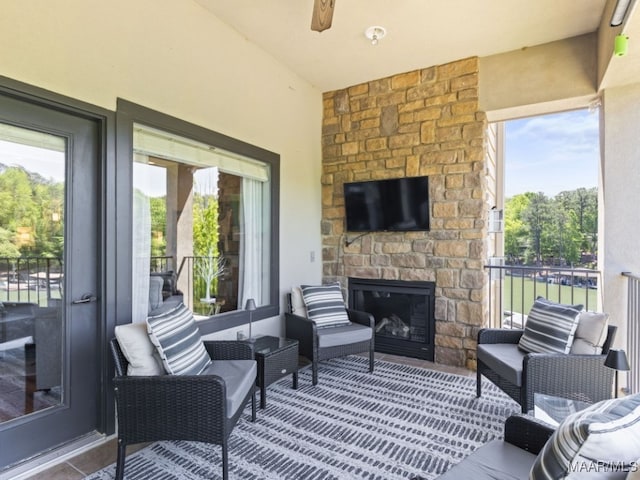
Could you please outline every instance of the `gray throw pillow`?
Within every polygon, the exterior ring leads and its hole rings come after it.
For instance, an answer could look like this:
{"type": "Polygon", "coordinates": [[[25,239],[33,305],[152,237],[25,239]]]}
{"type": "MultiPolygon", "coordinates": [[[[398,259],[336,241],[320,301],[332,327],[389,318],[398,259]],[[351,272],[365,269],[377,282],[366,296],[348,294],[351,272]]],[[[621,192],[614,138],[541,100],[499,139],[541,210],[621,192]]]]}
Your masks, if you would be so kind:
{"type": "Polygon", "coordinates": [[[339,283],[333,283],[334,284],[316,286],[302,285],[301,288],[304,301],[308,314],[308,318],[314,322],[319,327],[346,325],[350,323],[345,307],[339,283]]]}
{"type": "Polygon", "coordinates": [[[635,468],[640,450],[640,393],[627,397],[599,402],[566,418],[559,426],[540,452],[530,472],[529,480],[583,479],[624,479],[627,473],[635,468]]]}
{"type": "Polygon", "coordinates": [[[579,315],[583,309],[583,305],[566,305],[553,302],[538,296],[528,315],[523,334],[519,342],[519,348],[525,352],[534,353],[569,353],[573,341],[579,315]]]}
{"type": "Polygon", "coordinates": [[[181,303],[174,308],[158,315],[147,317],[147,326],[150,339],[157,349],[167,373],[177,375],[198,375],[210,364],[211,360],[205,348],[198,328],[192,313],[181,303]]]}

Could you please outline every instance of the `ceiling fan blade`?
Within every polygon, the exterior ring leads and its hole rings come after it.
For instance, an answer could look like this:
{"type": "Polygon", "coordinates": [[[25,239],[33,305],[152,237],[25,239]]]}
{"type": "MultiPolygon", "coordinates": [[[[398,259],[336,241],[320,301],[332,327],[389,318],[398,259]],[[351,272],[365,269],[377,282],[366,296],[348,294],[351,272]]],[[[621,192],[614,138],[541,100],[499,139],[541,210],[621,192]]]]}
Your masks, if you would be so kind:
{"type": "Polygon", "coordinates": [[[335,0],[314,0],[314,5],[311,26],[311,30],[321,32],[331,27],[334,8],[335,0]]]}

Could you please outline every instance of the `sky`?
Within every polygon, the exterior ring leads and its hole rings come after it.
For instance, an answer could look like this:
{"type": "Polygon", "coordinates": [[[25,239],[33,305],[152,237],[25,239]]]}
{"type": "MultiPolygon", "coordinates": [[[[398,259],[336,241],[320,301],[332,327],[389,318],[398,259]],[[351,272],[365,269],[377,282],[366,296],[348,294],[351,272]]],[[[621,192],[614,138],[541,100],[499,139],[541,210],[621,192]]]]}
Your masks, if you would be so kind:
{"type": "Polygon", "coordinates": [[[9,166],[21,166],[29,171],[38,173],[46,179],[58,182],[64,181],[65,177],[64,153],[48,149],[24,145],[17,143],[8,141],[0,140],[0,163],[9,166]]]}
{"type": "MultiPolygon", "coordinates": [[[[9,166],[21,166],[29,171],[38,173],[46,179],[56,182],[63,182],[65,178],[65,153],[49,149],[25,145],[10,141],[0,140],[0,163],[9,166]]],[[[166,170],[163,168],[134,163],[134,175],[136,179],[136,187],[142,189],[147,195],[158,197],[166,195],[166,170]]],[[[196,187],[200,193],[209,193],[217,184],[218,168],[199,169],[195,175],[196,187]]]]}
{"type": "Polygon", "coordinates": [[[527,118],[506,122],[505,129],[505,194],[507,198],[517,194],[530,191],[543,192],[548,196],[552,197],[565,190],[573,190],[580,187],[598,187],[599,139],[599,119],[598,110],[590,111],[585,109],[580,110],[527,118]]]}
{"type": "MultiPolygon", "coordinates": [[[[161,197],[166,196],[166,169],[155,165],[134,162],[134,187],[151,197],[161,197]]],[[[218,167],[198,169],[194,175],[195,188],[196,192],[204,195],[217,193],[218,177],[218,167]]]]}

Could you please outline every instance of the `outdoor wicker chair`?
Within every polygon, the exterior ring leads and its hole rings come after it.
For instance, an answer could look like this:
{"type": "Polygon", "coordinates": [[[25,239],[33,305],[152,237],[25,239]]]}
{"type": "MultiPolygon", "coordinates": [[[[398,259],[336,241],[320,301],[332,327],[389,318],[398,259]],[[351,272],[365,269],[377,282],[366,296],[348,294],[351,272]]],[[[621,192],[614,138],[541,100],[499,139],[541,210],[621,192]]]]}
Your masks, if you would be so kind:
{"type": "Polygon", "coordinates": [[[609,325],[607,337],[602,348],[602,354],[527,353],[519,351],[516,347],[523,333],[522,329],[481,329],[478,334],[478,348],[483,344],[513,344],[515,348],[505,350],[505,355],[501,358],[491,359],[496,368],[487,364],[479,353],[477,361],[477,396],[481,397],[481,376],[483,375],[496,385],[521,405],[523,414],[531,411],[534,406],[534,393],[538,393],[584,401],[592,403],[611,398],[614,370],[604,366],[606,354],[611,346],[616,333],[617,327],[609,325]]]}
{"type": "Polygon", "coordinates": [[[331,327],[319,327],[310,319],[293,313],[291,294],[287,294],[288,312],[285,313],[285,334],[287,338],[296,339],[299,343],[299,353],[310,361],[312,366],[312,384],[317,386],[318,378],[318,365],[320,361],[343,356],[365,352],[369,352],[369,373],[374,371],[374,333],[375,319],[370,313],[349,309],[345,309],[352,325],[331,327]],[[361,339],[363,327],[369,328],[367,339],[361,339]],[[359,338],[354,341],[353,331],[359,338]]]}
{"type": "Polygon", "coordinates": [[[514,414],[507,418],[505,422],[503,439],[494,439],[478,448],[470,455],[438,477],[437,480],[456,480],[473,478],[479,480],[487,479],[498,480],[503,479],[516,480],[529,478],[529,473],[539,453],[552,436],[555,428],[541,420],[529,415],[514,414]]]}
{"type": "MultiPolygon", "coordinates": [[[[233,398],[222,377],[214,374],[190,375],[131,376],[126,375],[128,363],[115,337],[110,343],[115,365],[116,376],[114,380],[118,426],[118,448],[116,472],[116,480],[122,480],[124,473],[126,446],[130,444],[166,440],[178,440],[197,441],[222,445],[223,480],[228,478],[228,438],[250,398],[252,403],[252,422],[256,418],[255,377],[250,389],[244,398],[233,398]]],[[[215,365],[224,364],[226,360],[254,359],[253,346],[247,342],[225,341],[204,341],[205,347],[215,365]]]]}

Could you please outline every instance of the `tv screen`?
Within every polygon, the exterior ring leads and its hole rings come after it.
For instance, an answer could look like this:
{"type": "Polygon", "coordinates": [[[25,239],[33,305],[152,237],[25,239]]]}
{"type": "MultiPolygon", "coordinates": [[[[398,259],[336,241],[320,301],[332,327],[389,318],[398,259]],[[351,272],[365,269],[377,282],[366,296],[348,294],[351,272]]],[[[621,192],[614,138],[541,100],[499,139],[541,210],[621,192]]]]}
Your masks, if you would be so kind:
{"type": "Polygon", "coordinates": [[[420,231],[429,230],[429,193],[427,176],[344,183],[344,189],[346,220],[346,230],[354,232],[381,231],[420,231]]]}

